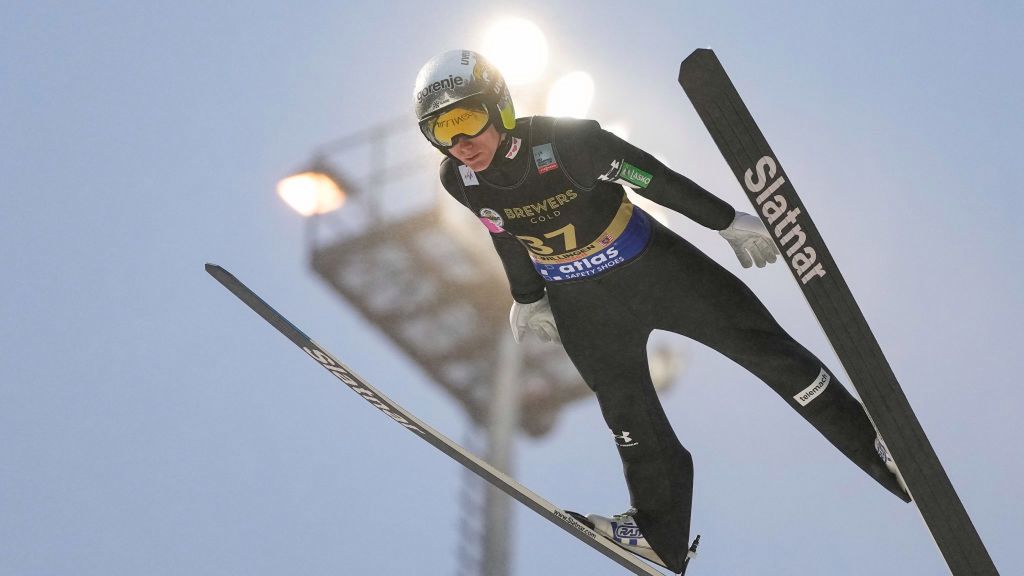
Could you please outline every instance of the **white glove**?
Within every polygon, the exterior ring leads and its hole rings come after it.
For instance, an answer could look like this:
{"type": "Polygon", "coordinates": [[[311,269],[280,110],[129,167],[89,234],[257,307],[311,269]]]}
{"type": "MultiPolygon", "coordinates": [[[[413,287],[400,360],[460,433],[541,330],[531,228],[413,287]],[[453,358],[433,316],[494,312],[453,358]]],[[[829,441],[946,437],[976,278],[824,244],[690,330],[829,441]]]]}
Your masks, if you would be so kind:
{"type": "Polygon", "coordinates": [[[726,229],[719,231],[720,235],[729,242],[741,264],[745,268],[750,268],[753,262],[758,268],[762,268],[768,263],[774,263],[779,252],[768,232],[761,220],[755,216],[737,211],[734,221],[726,229]]]}
{"type": "Polygon", "coordinates": [[[518,343],[522,341],[528,331],[532,332],[543,342],[561,342],[546,294],[543,298],[535,302],[526,304],[514,302],[510,312],[510,323],[515,341],[518,343]]]}

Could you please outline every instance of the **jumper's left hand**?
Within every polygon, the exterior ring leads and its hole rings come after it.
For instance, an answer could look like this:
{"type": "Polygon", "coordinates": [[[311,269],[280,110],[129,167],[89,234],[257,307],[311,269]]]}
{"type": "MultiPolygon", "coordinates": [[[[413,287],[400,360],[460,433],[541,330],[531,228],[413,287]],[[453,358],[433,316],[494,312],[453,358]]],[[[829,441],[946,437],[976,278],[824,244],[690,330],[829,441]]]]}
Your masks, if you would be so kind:
{"type": "Polygon", "coordinates": [[[774,263],[779,252],[768,232],[761,220],[755,216],[737,211],[735,219],[728,228],[720,231],[720,235],[729,242],[741,264],[745,268],[749,268],[754,263],[758,268],[762,268],[768,263],[774,263]]]}

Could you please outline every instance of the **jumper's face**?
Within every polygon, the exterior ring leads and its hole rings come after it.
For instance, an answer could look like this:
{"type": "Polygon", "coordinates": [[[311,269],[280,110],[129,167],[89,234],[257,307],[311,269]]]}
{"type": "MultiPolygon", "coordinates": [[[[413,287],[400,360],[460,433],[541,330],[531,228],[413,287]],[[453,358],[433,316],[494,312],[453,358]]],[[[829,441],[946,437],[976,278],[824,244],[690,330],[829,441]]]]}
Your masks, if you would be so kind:
{"type": "Polygon", "coordinates": [[[448,149],[453,156],[475,172],[483,171],[490,166],[502,137],[495,127],[492,125],[479,135],[471,138],[462,136],[457,137],[455,144],[448,149]]]}

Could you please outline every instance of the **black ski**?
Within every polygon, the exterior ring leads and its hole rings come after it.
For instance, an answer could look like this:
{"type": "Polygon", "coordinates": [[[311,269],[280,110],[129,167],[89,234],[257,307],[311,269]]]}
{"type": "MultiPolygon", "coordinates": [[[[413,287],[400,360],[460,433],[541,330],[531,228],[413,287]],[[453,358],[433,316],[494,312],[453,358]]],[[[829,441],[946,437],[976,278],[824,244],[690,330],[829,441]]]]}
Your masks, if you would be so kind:
{"type": "Polygon", "coordinates": [[[637,557],[596,532],[567,513],[533,492],[424,423],[393,401],[386,397],[321,347],[226,270],[214,264],[206,264],[206,271],[296,345],[365,400],[398,423],[487,481],[561,528],[633,573],[640,576],[663,576],[660,572],[637,557]]]}
{"type": "Polygon", "coordinates": [[[699,48],[682,62],[678,80],[758,213],[772,234],[793,275],[892,454],[927,525],[953,576],[974,576],[997,575],[997,571],[989,555],[849,289],[792,184],[713,51],[699,48]]]}

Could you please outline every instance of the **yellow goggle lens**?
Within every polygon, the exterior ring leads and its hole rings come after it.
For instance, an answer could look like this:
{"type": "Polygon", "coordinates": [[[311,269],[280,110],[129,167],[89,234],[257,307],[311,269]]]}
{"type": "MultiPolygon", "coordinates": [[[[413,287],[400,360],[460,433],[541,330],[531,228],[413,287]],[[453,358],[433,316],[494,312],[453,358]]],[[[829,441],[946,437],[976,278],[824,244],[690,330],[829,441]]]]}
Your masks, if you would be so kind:
{"type": "Polygon", "coordinates": [[[463,135],[470,137],[474,137],[482,133],[489,123],[489,114],[484,106],[472,108],[454,108],[439,115],[432,120],[430,130],[435,142],[443,146],[451,146],[456,136],[463,135]]]}

